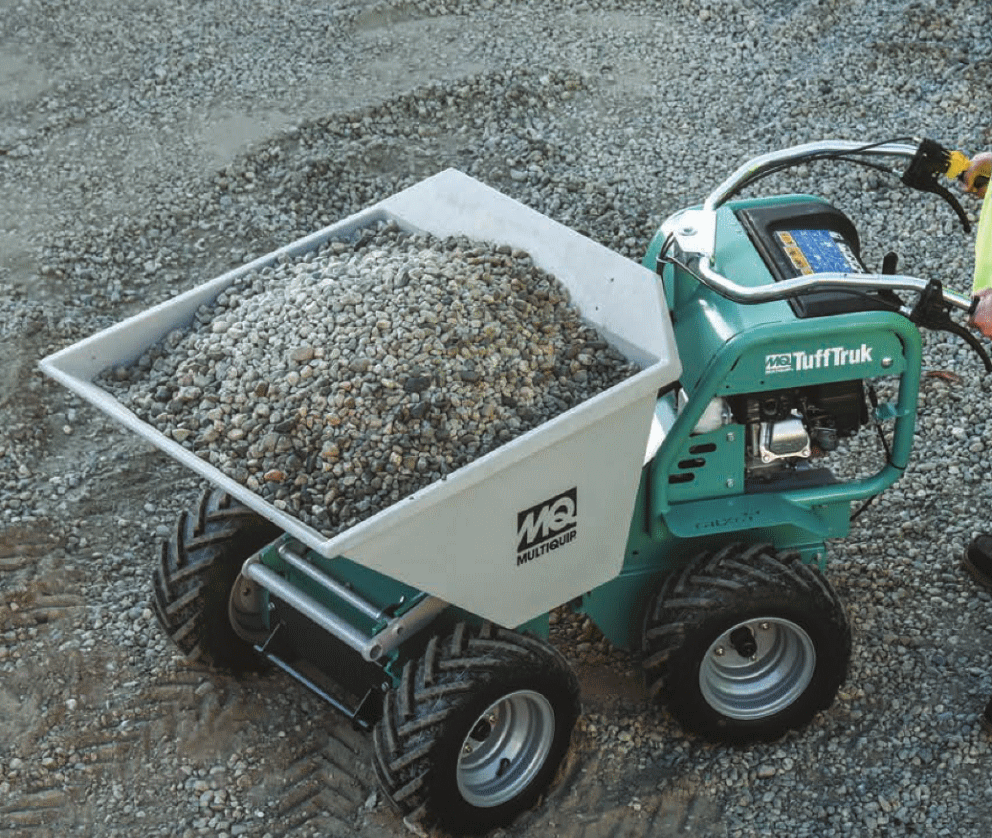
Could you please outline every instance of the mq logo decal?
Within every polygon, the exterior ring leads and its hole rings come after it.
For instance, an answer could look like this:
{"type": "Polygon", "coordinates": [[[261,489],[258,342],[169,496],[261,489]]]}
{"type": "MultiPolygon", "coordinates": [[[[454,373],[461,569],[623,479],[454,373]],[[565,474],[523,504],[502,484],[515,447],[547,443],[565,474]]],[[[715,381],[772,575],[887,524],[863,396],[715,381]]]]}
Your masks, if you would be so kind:
{"type": "Polygon", "coordinates": [[[517,513],[517,566],[522,565],[546,553],[573,542],[577,536],[577,486],[572,488],[530,508],[517,513]]]}

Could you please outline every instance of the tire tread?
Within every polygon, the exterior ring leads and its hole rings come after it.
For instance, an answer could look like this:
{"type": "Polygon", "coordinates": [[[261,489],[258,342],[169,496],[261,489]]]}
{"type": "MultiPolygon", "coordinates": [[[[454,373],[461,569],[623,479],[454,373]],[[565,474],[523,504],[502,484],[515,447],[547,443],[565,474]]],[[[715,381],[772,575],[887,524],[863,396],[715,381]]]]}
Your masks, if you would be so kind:
{"type": "Polygon", "coordinates": [[[672,709],[684,727],[711,740],[738,743],[745,727],[749,741],[763,741],[776,738],[784,732],[772,719],[765,728],[759,723],[737,726],[729,722],[725,730],[714,729],[709,722],[699,722],[698,704],[687,710],[671,708],[687,689],[682,681],[696,677],[684,658],[683,648],[715,614],[745,609],[750,600],[759,596],[783,599],[803,597],[836,641],[840,661],[831,675],[832,688],[817,692],[809,690],[804,698],[813,714],[829,706],[840,684],[846,678],[851,646],[851,631],[841,603],[833,588],[817,568],[803,563],[796,551],[778,554],[767,543],[747,546],[731,543],[714,552],[699,554],[683,569],[666,577],[649,607],[644,624],[642,665],[649,695],[672,709]]]}
{"type": "MultiPolygon", "coordinates": [[[[573,705],[558,722],[568,725],[568,733],[578,714],[578,682],[566,660],[552,647],[541,641],[485,623],[479,627],[459,621],[446,636],[431,638],[419,660],[406,663],[398,686],[385,697],[382,716],[373,734],[373,765],[385,794],[407,818],[422,818],[451,828],[453,816],[429,781],[440,742],[445,733],[444,723],[463,706],[468,694],[498,681],[502,672],[522,670],[548,672],[565,684],[573,705]]],[[[472,824],[456,823],[455,828],[473,830],[472,824]]]]}
{"type": "Polygon", "coordinates": [[[281,532],[277,527],[220,490],[208,489],[201,494],[193,510],[179,513],[170,538],[163,543],[153,573],[153,610],[161,626],[183,653],[187,661],[237,669],[257,668],[260,660],[249,654],[250,648],[231,631],[217,632],[215,627],[227,620],[226,593],[215,590],[222,579],[232,574],[232,563],[242,561],[256,549],[275,539],[281,532]],[[215,613],[223,605],[223,614],[215,613]]]}

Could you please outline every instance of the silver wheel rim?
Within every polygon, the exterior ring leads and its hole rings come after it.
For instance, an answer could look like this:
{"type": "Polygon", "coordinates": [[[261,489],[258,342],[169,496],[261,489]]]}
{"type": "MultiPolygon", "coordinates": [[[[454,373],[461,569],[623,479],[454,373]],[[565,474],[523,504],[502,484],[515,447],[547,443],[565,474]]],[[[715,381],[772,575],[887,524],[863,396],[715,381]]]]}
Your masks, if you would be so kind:
{"type": "Polygon", "coordinates": [[[482,808],[492,808],[513,799],[529,785],[545,763],[550,752],[554,734],[555,718],[551,704],[542,694],[523,689],[507,695],[490,705],[476,720],[462,743],[457,766],[457,783],[460,794],[471,805],[482,808]]]}
{"type": "Polygon", "coordinates": [[[229,597],[228,608],[228,615],[230,623],[236,635],[247,642],[254,644],[262,644],[271,633],[261,628],[264,603],[263,589],[251,580],[239,574],[233,586],[229,597]],[[258,623],[254,630],[245,623],[246,619],[258,623]]]}
{"type": "Polygon", "coordinates": [[[789,620],[766,617],[740,622],[720,636],[708,649],[700,667],[699,680],[701,691],[710,706],[725,716],[742,720],[764,718],[783,710],[797,700],[812,680],[816,662],[816,651],[812,641],[804,629],[789,620]]]}

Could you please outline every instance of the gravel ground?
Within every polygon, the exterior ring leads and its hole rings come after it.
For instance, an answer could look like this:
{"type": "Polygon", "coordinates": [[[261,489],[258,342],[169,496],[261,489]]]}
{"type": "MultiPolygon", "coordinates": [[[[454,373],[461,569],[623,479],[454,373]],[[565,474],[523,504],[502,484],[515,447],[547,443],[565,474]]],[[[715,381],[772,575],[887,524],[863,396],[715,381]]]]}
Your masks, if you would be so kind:
{"type": "MultiPolygon", "coordinates": [[[[413,2],[373,5],[345,0],[323,4],[88,2],[85,8],[28,0],[0,4],[0,506],[0,835],[403,836],[407,829],[375,795],[366,742],[288,680],[272,675],[240,682],[185,666],[157,630],[148,608],[150,560],[177,511],[195,498],[197,481],[36,372],[38,358],[362,207],[452,165],[637,260],[661,218],[702,196],[744,158],[772,148],[827,137],[878,139],[924,134],[971,152],[992,147],[987,80],[992,41],[988,0],[849,0],[614,2],[413,2]]],[[[992,831],[991,747],[976,718],[992,688],[987,652],[992,601],[959,570],[959,554],[989,509],[987,389],[992,382],[958,339],[927,335],[917,450],[905,478],[859,518],[849,539],[832,544],[827,571],[847,604],[855,634],[854,660],[842,695],[809,728],[773,744],[737,751],[687,738],[644,698],[634,659],[609,648],[591,625],[562,615],[552,634],[580,666],[586,710],[563,776],[545,803],[504,833],[580,836],[938,835],[983,838],[992,831]]],[[[967,291],[972,242],[943,203],[858,170],[816,167],[766,185],[825,194],[858,221],[869,266],[895,248],[905,269],[967,291]]]]}

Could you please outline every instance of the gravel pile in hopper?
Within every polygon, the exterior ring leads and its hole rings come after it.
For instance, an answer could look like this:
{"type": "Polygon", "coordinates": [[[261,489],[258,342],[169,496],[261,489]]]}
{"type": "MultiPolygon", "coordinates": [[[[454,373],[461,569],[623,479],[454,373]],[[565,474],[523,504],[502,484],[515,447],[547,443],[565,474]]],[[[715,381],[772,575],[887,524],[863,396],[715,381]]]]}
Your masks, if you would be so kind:
{"type": "Polygon", "coordinates": [[[312,252],[241,277],[209,307],[202,307],[189,331],[175,331],[131,366],[107,370],[100,383],[139,417],[270,502],[330,537],[634,374],[638,369],[580,318],[561,283],[535,266],[527,253],[500,245],[408,234],[392,224],[382,224],[351,242],[333,241],[312,252]]]}

